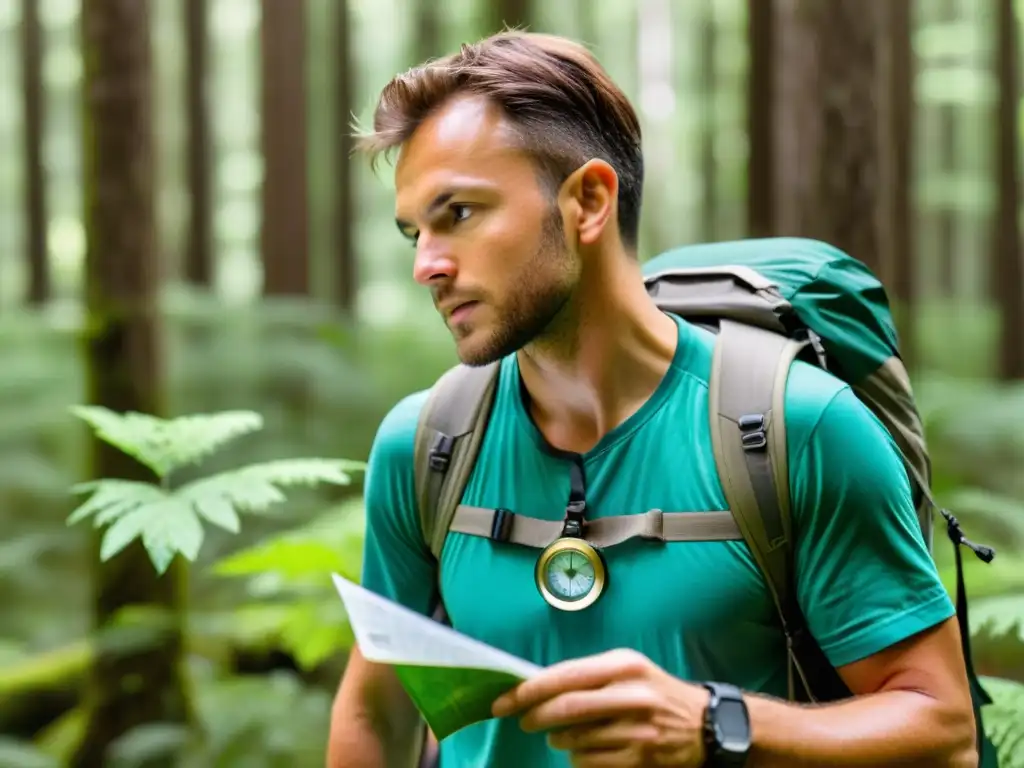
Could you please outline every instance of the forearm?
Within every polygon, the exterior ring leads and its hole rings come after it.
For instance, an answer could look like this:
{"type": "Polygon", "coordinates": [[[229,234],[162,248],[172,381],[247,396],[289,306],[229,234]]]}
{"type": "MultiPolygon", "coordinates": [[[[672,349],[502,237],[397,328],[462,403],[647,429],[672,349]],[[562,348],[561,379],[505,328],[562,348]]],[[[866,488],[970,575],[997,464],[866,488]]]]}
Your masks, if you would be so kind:
{"type": "Polygon", "coordinates": [[[336,698],[332,711],[330,731],[328,740],[326,768],[413,768],[417,763],[421,746],[420,740],[421,730],[414,725],[400,727],[387,716],[374,717],[370,712],[346,699],[344,691],[336,698]]]}
{"type": "Polygon", "coordinates": [[[803,706],[755,695],[746,696],[752,724],[753,746],[748,764],[752,768],[792,768],[826,766],[833,768],[875,767],[893,765],[939,767],[976,766],[974,721],[959,711],[924,694],[910,691],[887,691],[825,705],[803,706]]]}

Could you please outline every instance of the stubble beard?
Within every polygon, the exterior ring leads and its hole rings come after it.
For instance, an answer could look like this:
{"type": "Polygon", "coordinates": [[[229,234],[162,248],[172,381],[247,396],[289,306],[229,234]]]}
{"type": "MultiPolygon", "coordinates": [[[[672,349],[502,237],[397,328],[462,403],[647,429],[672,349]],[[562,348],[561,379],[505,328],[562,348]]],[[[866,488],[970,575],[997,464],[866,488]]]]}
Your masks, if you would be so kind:
{"type": "Polygon", "coordinates": [[[578,280],[574,268],[574,258],[565,244],[559,212],[556,207],[545,224],[541,242],[531,259],[524,265],[518,282],[505,296],[496,327],[485,341],[472,347],[458,350],[458,355],[462,363],[471,367],[481,367],[502,359],[557,332],[558,321],[572,297],[578,280]]]}

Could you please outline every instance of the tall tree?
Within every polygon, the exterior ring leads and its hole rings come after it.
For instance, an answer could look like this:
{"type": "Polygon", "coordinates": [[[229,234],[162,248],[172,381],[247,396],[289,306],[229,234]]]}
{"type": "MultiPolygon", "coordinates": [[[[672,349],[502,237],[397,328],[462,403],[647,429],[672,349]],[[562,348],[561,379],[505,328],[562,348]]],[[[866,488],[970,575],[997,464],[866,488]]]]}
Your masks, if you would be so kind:
{"type": "Polygon", "coordinates": [[[1024,264],[1022,260],[1020,219],[1021,201],[1019,170],[1020,157],[1019,142],[1020,69],[1019,26],[1013,0],[996,0],[996,30],[997,42],[996,65],[999,87],[999,95],[995,125],[996,166],[998,177],[998,205],[995,221],[993,270],[997,301],[1001,314],[1001,329],[999,351],[999,373],[1003,379],[1024,379],[1024,264]]]}
{"type": "Polygon", "coordinates": [[[337,305],[348,315],[352,315],[356,308],[359,274],[353,227],[355,216],[354,176],[352,162],[354,143],[351,127],[351,117],[354,111],[356,80],[356,63],[352,43],[351,20],[348,2],[336,2],[334,6],[336,35],[334,58],[336,83],[334,113],[337,118],[337,161],[334,182],[335,196],[335,292],[337,305]]]}
{"type": "Polygon", "coordinates": [[[775,101],[776,54],[775,33],[776,16],[774,7],[777,0],[747,0],[747,43],[749,54],[747,82],[747,132],[749,151],[747,191],[747,231],[751,237],[766,237],[773,233],[775,226],[774,192],[775,154],[777,150],[773,117],[773,105],[775,101]]]}
{"type": "Polygon", "coordinates": [[[913,319],[917,298],[916,281],[917,249],[914,227],[912,198],[914,117],[913,98],[915,71],[911,45],[913,0],[889,0],[889,54],[885,80],[884,97],[880,101],[886,111],[890,154],[885,165],[887,175],[881,191],[885,196],[884,210],[888,212],[886,224],[889,228],[888,244],[889,250],[884,259],[886,269],[884,277],[898,308],[897,317],[901,339],[901,349],[908,368],[915,364],[916,349],[913,319]]]}
{"type": "Polygon", "coordinates": [[[261,240],[264,274],[264,293],[268,295],[308,295],[310,287],[310,271],[308,219],[306,44],[307,0],[262,0],[261,37],[261,116],[264,171],[262,187],[261,240]]]}
{"type": "MultiPolygon", "coordinates": [[[[132,410],[160,415],[162,370],[155,235],[152,76],[149,0],[83,0],[81,10],[84,141],[84,219],[86,236],[85,299],[90,331],[86,344],[89,402],[121,412],[132,410]]],[[[177,562],[165,576],[158,577],[139,541],[96,569],[94,588],[94,610],[98,631],[95,660],[85,698],[88,715],[83,739],[72,762],[73,768],[91,768],[110,764],[112,744],[143,724],[183,724],[189,721],[189,704],[182,682],[182,573],[177,562]]],[[[92,437],[92,473],[96,477],[152,481],[150,471],[125,454],[92,437]]],[[[171,755],[147,765],[173,766],[171,755]]]]}
{"type": "Polygon", "coordinates": [[[718,223],[719,212],[718,201],[717,166],[715,154],[715,146],[718,127],[716,118],[717,82],[716,52],[717,46],[717,29],[714,0],[704,0],[700,9],[700,22],[694,26],[697,35],[698,63],[698,90],[704,113],[700,135],[700,168],[702,188],[701,203],[701,213],[702,239],[709,242],[716,238],[719,230],[718,223]]]}
{"type": "Polygon", "coordinates": [[[189,200],[189,226],[184,266],[185,279],[190,283],[199,286],[209,286],[213,277],[211,221],[212,209],[210,162],[210,113],[206,91],[208,75],[208,0],[185,0],[184,10],[186,62],[185,95],[188,136],[187,152],[189,200]]]}
{"type": "Polygon", "coordinates": [[[774,199],[777,219],[776,234],[815,237],[832,243],[879,272],[884,250],[880,190],[886,156],[878,96],[888,36],[887,0],[777,0],[779,86],[773,106],[776,147],[774,199]]]}
{"type": "Polygon", "coordinates": [[[22,0],[21,31],[22,88],[24,116],[24,162],[27,262],[29,279],[28,300],[30,304],[42,304],[49,298],[50,286],[46,226],[47,222],[43,160],[44,122],[42,77],[43,41],[37,0],[22,0]]]}
{"type": "Polygon", "coordinates": [[[485,34],[493,34],[507,27],[512,28],[530,27],[532,23],[532,15],[531,0],[487,0],[487,7],[490,11],[489,28],[485,34]]]}

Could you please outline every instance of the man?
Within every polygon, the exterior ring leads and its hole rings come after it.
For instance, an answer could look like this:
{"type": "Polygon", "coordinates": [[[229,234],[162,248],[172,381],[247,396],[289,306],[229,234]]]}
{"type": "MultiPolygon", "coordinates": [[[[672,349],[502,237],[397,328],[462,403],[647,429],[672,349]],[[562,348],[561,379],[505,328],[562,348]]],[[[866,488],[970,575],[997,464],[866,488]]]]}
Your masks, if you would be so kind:
{"type": "MultiPolygon", "coordinates": [[[[463,729],[441,743],[441,764],[455,766],[704,766],[708,751],[702,726],[710,695],[703,681],[725,681],[742,688],[752,735],[748,766],[975,765],[973,714],[954,612],[919,532],[905,471],[885,431],[842,381],[803,363],[794,365],[786,391],[798,593],[811,630],[855,697],[813,708],[784,701],[786,653],[770,597],[748,550],[737,542],[670,543],[626,542],[604,552],[611,581],[600,599],[583,611],[556,611],[537,593],[534,551],[452,532],[438,564],[421,537],[412,466],[414,432],[426,392],[409,395],[384,418],[372,450],[366,492],[365,586],[422,613],[431,612],[439,590],[454,628],[548,668],[495,703],[495,718],[463,729]]],[[[652,509],[724,509],[707,427],[707,388],[713,336],[655,307],[645,290],[636,253],[643,169],[639,124],[630,103],[585,49],[561,38],[505,33],[397,78],[384,88],[364,149],[372,155],[398,149],[395,177],[397,225],[413,246],[413,277],[430,291],[465,364],[502,363],[494,409],[463,503],[561,519],[574,465],[584,469],[589,517],[652,509]]],[[[405,765],[418,750],[416,712],[390,668],[369,663],[354,651],[337,696],[329,744],[330,768],[405,765]]]]}

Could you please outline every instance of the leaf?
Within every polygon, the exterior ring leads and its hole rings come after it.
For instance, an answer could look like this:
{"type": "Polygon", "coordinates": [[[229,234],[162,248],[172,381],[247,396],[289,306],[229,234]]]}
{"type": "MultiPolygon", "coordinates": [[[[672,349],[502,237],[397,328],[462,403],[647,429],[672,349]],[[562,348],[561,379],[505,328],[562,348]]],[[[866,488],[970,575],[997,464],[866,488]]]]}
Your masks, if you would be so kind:
{"type": "Polygon", "coordinates": [[[74,485],[71,491],[75,493],[92,492],[92,496],[69,515],[66,525],[73,525],[95,514],[94,527],[101,527],[143,506],[161,501],[166,497],[166,493],[158,486],[150,483],[113,479],[106,479],[74,485]]]}
{"type": "Polygon", "coordinates": [[[238,533],[240,529],[240,519],[235,509],[227,498],[221,496],[198,499],[194,499],[192,503],[195,511],[209,522],[231,533],[238,533]]]}
{"type": "Polygon", "coordinates": [[[158,502],[141,507],[119,518],[106,532],[101,542],[100,560],[106,561],[121,551],[134,540],[140,537],[158,573],[164,573],[176,553],[180,553],[190,561],[194,561],[201,547],[204,535],[201,524],[190,504],[175,496],[169,496],[158,502]]]}
{"type": "Polygon", "coordinates": [[[97,437],[125,452],[149,468],[161,479],[180,467],[197,463],[233,439],[263,428],[263,420],[259,414],[251,411],[227,411],[211,414],[195,414],[167,420],[152,415],[135,412],[120,414],[101,406],[78,405],[71,408],[72,412],[92,426],[97,437]]]}
{"type": "Polygon", "coordinates": [[[158,573],[164,573],[173,559],[175,554],[180,552],[187,560],[194,561],[198,555],[204,536],[203,528],[196,514],[189,507],[179,506],[172,511],[165,510],[150,524],[146,526],[143,532],[143,542],[158,573]]]}
{"type": "Polygon", "coordinates": [[[1024,594],[1019,593],[988,598],[973,602],[970,608],[970,619],[972,626],[972,634],[984,631],[993,635],[1002,635],[1015,632],[1020,641],[1024,643],[1024,594]]]}
{"type": "Polygon", "coordinates": [[[1001,768],[1024,768],[1024,684],[1011,680],[989,677],[981,677],[980,682],[992,699],[992,703],[982,709],[981,717],[985,732],[996,747],[999,758],[998,763],[1001,768]]]}
{"type": "Polygon", "coordinates": [[[264,511],[273,504],[283,501],[285,497],[278,487],[299,486],[315,486],[322,483],[345,485],[351,484],[351,472],[363,469],[365,464],[356,461],[311,458],[307,459],[287,459],[255,464],[239,469],[231,470],[191,482],[179,489],[178,495],[196,508],[203,515],[199,508],[208,508],[210,503],[222,502],[230,504],[236,511],[249,512],[264,511]]]}

